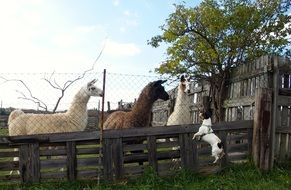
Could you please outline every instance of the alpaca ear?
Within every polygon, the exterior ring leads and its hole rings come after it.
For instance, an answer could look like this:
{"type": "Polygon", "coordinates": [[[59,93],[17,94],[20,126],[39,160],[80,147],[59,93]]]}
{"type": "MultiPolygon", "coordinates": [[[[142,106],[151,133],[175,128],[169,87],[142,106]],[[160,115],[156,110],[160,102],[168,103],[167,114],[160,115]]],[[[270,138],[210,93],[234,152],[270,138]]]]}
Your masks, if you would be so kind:
{"type": "Polygon", "coordinates": [[[186,80],[184,75],[181,75],[180,81],[183,82],[186,80]]]}
{"type": "Polygon", "coordinates": [[[92,81],[87,84],[87,86],[90,86],[96,83],[96,81],[98,80],[94,79],[92,81]]]}

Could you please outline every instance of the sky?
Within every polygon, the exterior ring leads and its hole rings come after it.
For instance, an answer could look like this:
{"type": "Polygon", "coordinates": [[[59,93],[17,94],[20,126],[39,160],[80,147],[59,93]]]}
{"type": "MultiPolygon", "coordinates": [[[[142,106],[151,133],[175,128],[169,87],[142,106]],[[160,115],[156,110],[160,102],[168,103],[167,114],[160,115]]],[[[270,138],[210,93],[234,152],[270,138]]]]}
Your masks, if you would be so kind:
{"type": "MultiPolygon", "coordinates": [[[[53,73],[81,73],[91,67],[102,50],[101,56],[97,62],[93,71],[99,73],[106,69],[108,73],[113,73],[148,76],[153,75],[152,71],[165,59],[166,46],[164,45],[158,48],[154,48],[147,44],[152,37],[161,33],[160,26],[164,24],[170,13],[174,12],[174,4],[180,4],[184,1],[187,6],[196,7],[202,0],[82,0],[0,0],[0,76],[4,76],[9,79],[14,78],[25,80],[35,96],[49,101],[52,108],[59,94],[46,83],[40,79],[53,73]]],[[[113,101],[116,105],[118,100],[132,101],[137,97],[143,87],[154,78],[138,77],[129,77],[125,75],[109,75],[106,101],[113,101]]],[[[14,91],[27,92],[19,83],[3,83],[0,79],[0,100],[3,107],[36,107],[32,104],[24,105],[24,100],[19,98],[19,94],[14,91]]],[[[89,77],[74,86],[71,92],[66,93],[64,109],[67,108],[73,96],[81,85],[94,77],[89,77]]],[[[69,79],[67,75],[56,75],[58,84],[69,79]]],[[[100,74],[97,86],[102,87],[102,78],[100,74]]],[[[167,89],[176,87],[167,83],[167,89]]],[[[95,108],[98,103],[94,102],[95,108]]]]}
{"type": "MultiPolygon", "coordinates": [[[[59,72],[72,73],[79,72],[90,68],[104,46],[104,51],[97,63],[95,69],[97,71],[101,71],[106,68],[108,72],[118,73],[147,74],[160,64],[165,56],[165,47],[157,48],[153,48],[146,43],[152,37],[161,33],[159,26],[165,23],[165,19],[174,11],[173,3],[182,3],[182,1],[175,0],[61,0],[0,0],[0,57],[1,69],[0,73],[43,73],[59,72]]],[[[196,5],[201,1],[189,1],[185,4],[192,6],[196,5]]]]}
{"type": "MultiPolygon", "coordinates": [[[[169,14],[175,10],[173,4],[180,4],[182,0],[0,0],[0,74],[7,79],[21,79],[26,83],[34,96],[42,100],[49,106],[49,111],[53,108],[60,93],[54,89],[42,80],[45,76],[49,77],[51,73],[81,73],[91,67],[102,50],[101,56],[96,63],[93,72],[101,73],[105,68],[108,73],[114,73],[149,76],[153,75],[152,71],[164,60],[166,47],[153,48],[147,43],[152,37],[161,33],[160,26],[164,24],[169,14]]],[[[121,99],[126,102],[132,102],[139,94],[142,88],[150,81],[155,79],[146,77],[135,77],[124,75],[108,75],[105,100],[113,103],[112,108],[121,99]]],[[[38,109],[35,103],[21,99],[20,92],[29,97],[29,92],[18,82],[4,82],[0,80],[0,92],[1,107],[31,108],[38,109]]],[[[60,105],[63,109],[67,109],[74,95],[82,85],[95,77],[89,76],[68,89],[60,105]]],[[[57,83],[62,84],[66,81],[75,77],[66,75],[55,74],[57,83]]],[[[197,5],[201,1],[185,0],[186,5],[193,6],[197,5]]],[[[92,107],[96,107],[101,98],[91,101],[92,107]]],[[[102,87],[102,77],[99,73],[97,86],[102,87]]],[[[167,85],[168,89],[176,87],[167,85]]]]}

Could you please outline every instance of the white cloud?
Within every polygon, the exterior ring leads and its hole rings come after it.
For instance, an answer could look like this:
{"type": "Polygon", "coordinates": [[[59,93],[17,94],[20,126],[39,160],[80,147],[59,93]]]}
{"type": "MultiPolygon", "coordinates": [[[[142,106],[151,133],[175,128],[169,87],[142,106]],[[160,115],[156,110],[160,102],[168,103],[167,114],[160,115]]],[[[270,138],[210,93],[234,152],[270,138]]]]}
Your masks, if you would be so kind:
{"type": "Polygon", "coordinates": [[[105,45],[105,48],[104,53],[107,54],[115,56],[134,56],[140,53],[141,51],[139,47],[136,44],[132,43],[121,43],[110,40],[108,40],[105,45]]]}
{"type": "Polygon", "coordinates": [[[127,10],[122,13],[126,16],[130,16],[131,15],[130,11],[127,10]]]}
{"type": "Polygon", "coordinates": [[[113,0],[113,4],[114,6],[118,6],[120,3],[120,1],[118,0],[113,0]]]}
{"type": "Polygon", "coordinates": [[[128,27],[129,26],[135,27],[139,25],[137,20],[126,20],[125,23],[128,27]]]}
{"type": "Polygon", "coordinates": [[[126,28],[122,26],[122,27],[119,28],[120,32],[124,33],[125,31],[126,33],[126,28]]]}
{"type": "Polygon", "coordinates": [[[128,10],[126,10],[122,12],[123,16],[120,20],[122,24],[123,25],[119,27],[120,32],[124,33],[125,32],[130,28],[135,27],[137,27],[139,24],[138,19],[139,17],[137,12],[133,12],[128,10]]]}
{"type": "Polygon", "coordinates": [[[77,39],[74,35],[65,33],[61,34],[60,34],[53,36],[52,40],[53,44],[54,44],[59,47],[62,48],[67,48],[75,46],[78,44],[78,40],[77,39]]]}

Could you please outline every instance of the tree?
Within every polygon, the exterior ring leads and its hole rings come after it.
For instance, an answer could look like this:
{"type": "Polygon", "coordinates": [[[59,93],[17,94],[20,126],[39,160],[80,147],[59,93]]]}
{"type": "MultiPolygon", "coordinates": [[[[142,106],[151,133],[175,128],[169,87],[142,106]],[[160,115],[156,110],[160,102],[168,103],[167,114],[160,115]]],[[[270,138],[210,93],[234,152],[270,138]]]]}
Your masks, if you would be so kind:
{"type": "Polygon", "coordinates": [[[154,36],[147,42],[153,47],[159,47],[161,43],[166,43],[168,47],[166,52],[167,56],[164,61],[155,71],[161,74],[167,74],[173,76],[183,73],[187,73],[197,80],[204,80],[209,82],[211,86],[211,95],[214,108],[215,121],[222,121],[224,116],[222,106],[226,90],[225,84],[230,74],[231,69],[265,54],[277,54],[281,55],[289,51],[290,46],[290,35],[291,31],[290,27],[285,27],[287,23],[291,21],[291,15],[286,15],[286,11],[290,8],[290,0],[285,0],[203,0],[199,6],[193,8],[188,7],[184,4],[179,5],[175,5],[175,11],[166,19],[165,24],[161,26],[162,34],[154,36]]]}

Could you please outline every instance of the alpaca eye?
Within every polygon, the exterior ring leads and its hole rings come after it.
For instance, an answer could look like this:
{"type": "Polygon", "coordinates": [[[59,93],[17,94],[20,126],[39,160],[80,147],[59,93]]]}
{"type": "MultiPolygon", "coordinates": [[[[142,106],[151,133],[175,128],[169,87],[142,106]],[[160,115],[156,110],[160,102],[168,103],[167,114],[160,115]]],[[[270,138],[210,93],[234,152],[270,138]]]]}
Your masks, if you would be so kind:
{"type": "Polygon", "coordinates": [[[90,88],[92,91],[96,90],[96,87],[92,87],[90,88]]]}

